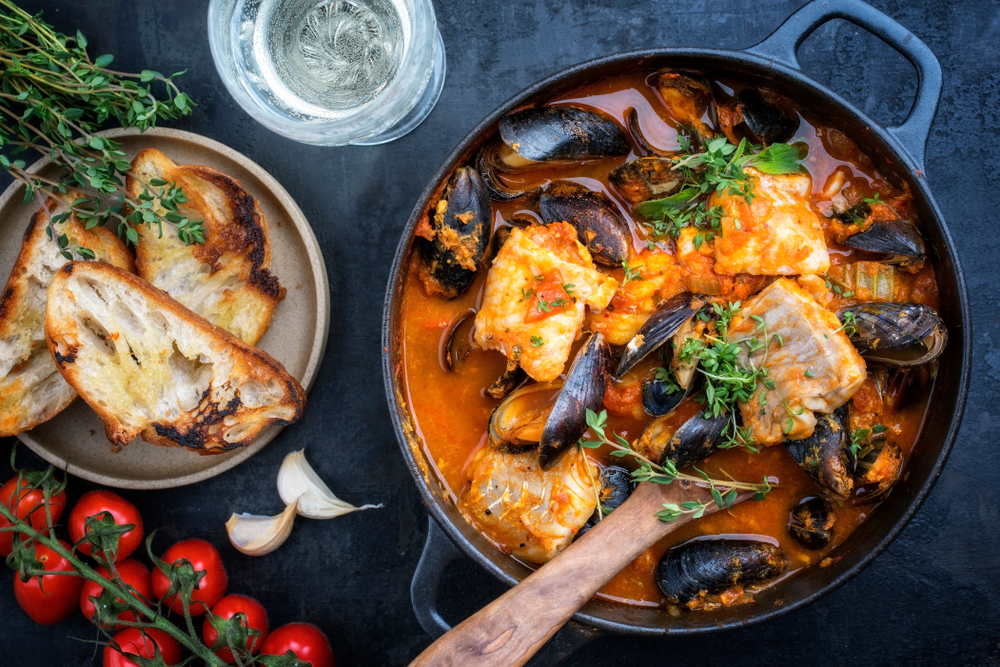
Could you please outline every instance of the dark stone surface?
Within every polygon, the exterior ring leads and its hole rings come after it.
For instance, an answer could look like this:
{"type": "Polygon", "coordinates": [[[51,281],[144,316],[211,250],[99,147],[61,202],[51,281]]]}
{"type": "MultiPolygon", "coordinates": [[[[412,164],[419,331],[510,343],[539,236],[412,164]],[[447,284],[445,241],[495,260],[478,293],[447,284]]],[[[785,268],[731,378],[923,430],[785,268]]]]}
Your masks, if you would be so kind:
{"type": "MultiPolygon", "coordinates": [[[[118,69],[189,70],[180,83],[201,106],[179,126],[224,142],[266,167],[300,203],[323,246],[335,304],[328,351],[304,419],[239,468],[191,488],[123,495],[140,506],[148,527],[162,527],[155,546],[161,552],[173,541],[194,536],[212,540],[224,554],[232,591],[257,596],[269,610],[272,627],[295,620],[312,620],[329,634],[340,665],[405,665],[429,644],[410,608],[408,588],[426,531],[424,510],[401,458],[389,423],[379,371],[381,299],[392,254],[415,199],[440,161],[481,117],[527,84],[578,61],[618,51],[665,45],[743,48],[768,35],[802,0],[662,1],[517,0],[510,2],[436,0],[437,13],[448,54],[449,75],[439,105],[422,127],[400,141],[377,148],[318,148],[299,145],[266,131],[242,112],[223,89],[209,56],[203,0],[24,0],[65,33],[83,29],[94,53],[114,53],[118,69]],[[289,542],[277,554],[255,559],[237,554],[227,542],[222,525],[232,511],[279,511],[273,478],[285,453],[304,446],[321,476],[349,502],[385,502],[385,508],[326,522],[300,520],[289,542]]],[[[927,175],[960,249],[974,306],[975,371],[963,428],[943,477],[916,518],[889,550],[847,586],[802,611],[766,624],[723,635],[664,640],[609,638],[597,640],[568,661],[568,665],[825,665],[1000,664],[1000,449],[996,446],[1000,420],[1000,292],[995,277],[1000,248],[997,231],[1000,111],[1000,3],[977,0],[878,0],[873,3],[925,40],[942,61],[945,91],[928,146],[927,175]]],[[[805,69],[883,123],[901,120],[916,89],[912,67],[882,42],[839,20],[820,29],[804,46],[805,69]]],[[[33,625],[16,605],[7,571],[0,588],[0,665],[99,665],[90,641],[97,636],[81,617],[47,629],[33,625]]],[[[466,562],[454,565],[443,594],[445,617],[456,622],[502,592],[502,586],[466,562]]],[[[93,486],[73,479],[69,491],[73,498],[93,486]]],[[[12,441],[1,442],[0,461],[5,459],[12,441]]]]}

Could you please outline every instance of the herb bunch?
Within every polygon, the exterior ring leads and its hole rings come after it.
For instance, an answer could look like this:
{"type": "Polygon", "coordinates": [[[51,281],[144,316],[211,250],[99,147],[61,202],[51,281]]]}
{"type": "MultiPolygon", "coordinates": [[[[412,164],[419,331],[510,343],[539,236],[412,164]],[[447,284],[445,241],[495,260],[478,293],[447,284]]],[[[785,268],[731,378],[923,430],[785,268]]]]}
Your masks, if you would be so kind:
{"type": "MultiPolygon", "coordinates": [[[[192,654],[180,665],[197,661],[211,667],[224,667],[228,664],[213,651],[224,647],[229,648],[238,666],[245,667],[308,667],[309,663],[297,659],[290,651],[285,656],[253,656],[247,648],[247,639],[261,636],[260,632],[250,627],[243,612],[226,619],[214,615],[206,609],[207,616],[220,634],[215,646],[206,646],[198,636],[191,614],[192,594],[207,572],[197,571],[186,558],[170,564],[155,557],[152,551],[153,533],[145,541],[150,560],[171,580],[164,600],[175,596],[182,601],[185,629],[181,629],[168,618],[161,603],[146,599],[122,579],[116,567],[119,538],[134,528],[133,524],[117,525],[108,512],[86,518],[86,535],[67,550],[56,536],[51,507],[52,499],[65,491],[66,475],[59,480],[52,465],[44,471],[16,469],[14,448],[10,463],[17,473],[17,489],[8,502],[0,503],[0,516],[9,524],[0,531],[11,533],[13,550],[6,563],[25,581],[32,577],[53,576],[81,577],[96,583],[104,589],[99,597],[90,597],[95,606],[94,624],[105,639],[94,643],[112,647],[140,667],[167,667],[157,646],[153,659],[127,652],[111,638],[116,626],[138,627],[146,638],[146,629],[155,629],[170,635],[192,654]],[[67,560],[74,569],[66,571],[47,571],[36,555],[35,543],[44,545],[67,560]],[[35,490],[41,490],[44,495],[40,505],[28,509],[23,520],[12,508],[18,508],[20,501],[35,490]],[[92,558],[109,573],[104,577],[78,554],[80,546],[86,542],[92,545],[92,558]],[[40,530],[32,526],[30,516],[43,507],[47,524],[40,530]],[[124,620],[118,616],[127,609],[135,613],[135,620],[124,620]]],[[[146,645],[156,646],[151,638],[146,645]]]]}
{"type": "Polygon", "coordinates": [[[750,143],[744,138],[736,146],[723,136],[708,141],[704,152],[696,153],[687,137],[679,136],[681,151],[686,154],[675,162],[673,168],[683,175],[682,185],[676,193],[668,197],[639,203],[633,212],[646,220],[645,225],[654,237],[678,237],[682,228],[691,226],[704,230],[693,239],[697,250],[704,241],[711,241],[721,230],[722,207],[707,205],[712,193],[728,194],[742,197],[751,205],[755,197],[752,180],[745,170],[750,166],[769,175],[801,172],[800,149],[793,145],[777,143],[764,148],[750,143]]]}
{"type": "Polygon", "coordinates": [[[94,253],[86,248],[69,248],[66,236],[55,229],[74,212],[88,229],[114,221],[118,235],[134,245],[140,237],[139,228],[156,226],[161,234],[163,222],[175,225],[184,243],[203,242],[203,222],[192,221],[179,213],[178,207],[188,201],[180,187],[162,180],[139,181],[144,189],[136,198],[124,186],[124,176],[131,176],[130,163],[119,142],[97,136],[100,126],[110,119],[142,131],[154,126],[158,120],[179,118],[190,114],[194,102],[173,83],[182,72],[167,76],[147,69],[136,75],[109,69],[114,56],[103,54],[92,61],[86,51],[88,41],[78,30],[74,37],[57,32],[37,15],[31,15],[9,0],[0,0],[0,166],[26,186],[25,204],[38,197],[46,208],[48,196],[63,202],[70,211],[56,215],[47,209],[49,237],[57,239],[63,256],[72,260],[72,250],[83,259],[93,259],[94,253]],[[28,173],[23,155],[30,150],[49,158],[63,170],[57,179],[28,173]],[[161,100],[152,93],[152,84],[161,84],[165,94],[161,100]],[[82,195],[77,190],[88,189],[90,194],[82,195]]]}
{"type": "MultiPolygon", "coordinates": [[[[635,482],[650,482],[667,485],[678,479],[685,480],[708,486],[714,503],[720,508],[727,509],[737,500],[739,490],[753,491],[755,501],[763,500],[772,487],[770,481],[765,476],[760,484],[727,480],[714,479],[695,467],[698,476],[680,473],[672,461],[666,460],[663,465],[658,464],[637,452],[624,437],[612,431],[610,438],[607,434],[607,411],[595,412],[588,408],[586,414],[588,429],[594,440],[581,439],[577,445],[582,449],[595,449],[606,446],[611,448],[610,455],[619,458],[630,458],[639,465],[631,474],[635,482]]],[[[687,501],[679,504],[665,502],[657,515],[661,520],[669,522],[689,513],[696,519],[701,517],[710,505],[701,501],[687,501]]]]}

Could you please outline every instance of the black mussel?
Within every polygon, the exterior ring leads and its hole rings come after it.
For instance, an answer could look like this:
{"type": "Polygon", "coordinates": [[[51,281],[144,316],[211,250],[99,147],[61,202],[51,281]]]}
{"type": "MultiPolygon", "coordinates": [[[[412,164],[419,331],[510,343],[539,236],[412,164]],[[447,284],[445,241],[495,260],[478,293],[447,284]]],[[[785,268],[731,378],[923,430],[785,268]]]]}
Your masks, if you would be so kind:
{"type": "Polygon", "coordinates": [[[666,157],[644,157],[621,165],[609,174],[609,180],[622,194],[627,201],[633,205],[652,199],[664,198],[676,193],[683,183],[684,178],[679,170],[674,169],[674,161],[666,157]]]}
{"type": "Polygon", "coordinates": [[[516,361],[508,360],[507,365],[505,370],[492,385],[486,388],[486,393],[496,399],[504,399],[516,387],[523,383],[527,376],[525,372],[516,361]]]}
{"type": "Polygon", "coordinates": [[[838,312],[838,317],[844,322],[847,312],[852,313],[854,332],[850,340],[866,360],[891,367],[911,367],[928,363],[936,359],[943,351],[947,343],[947,330],[937,311],[925,305],[904,303],[870,302],[847,307],[838,312]]]}
{"type": "MultiPolygon", "coordinates": [[[[499,130],[502,141],[524,161],[543,162],[562,160],[588,160],[627,155],[630,150],[626,136],[620,127],[609,117],[600,112],[568,106],[535,107],[513,112],[500,119],[499,130]]],[[[508,157],[507,162],[513,166],[521,166],[508,157]]]]}
{"type": "Polygon", "coordinates": [[[634,107],[630,107],[626,112],[626,126],[641,151],[649,155],[664,157],[670,157],[676,154],[675,152],[662,150],[651,145],[645,137],[639,124],[638,113],[634,107]]]}
{"type": "Polygon", "coordinates": [[[774,143],[786,142],[793,137],[799,126],[798,118],[791,118],[780,110],[776,105],[769,101],[759,92],[753,89],[745,89],[738,95],[738,108],[745,124],[755,142],[770,145],[774,143]]]}
{"type": "Polygon", "coordinates": [[[670,113],[677,122],[694,132],[701,143],[712,138],[714,134],[701,119],[712,100],[712,94],[708,82],[696,75],[664,69],[655,76],[655,85],[670,113]]]}
{"type": "Polygon", "coordinates": [[[666,599],[673,604],[686,604],[696,598],[719,594],[734,588],[762,584],[783,574],[788,566],[788,560],[779,548],[770,543],[750,540],[710,539],[689,542],[667,552],[661,560],[656,570],[656,582],[666,599]]]}
{"type": "Polygon", "coordinates": [[[867,452],[863,452],[857,462],[855,473],[856,493],[852,501],[859,503],[870,503],[884,498],[898,480],[903,466],[903,455],[899,446],[883,437],[875,439],[870,448],[867,452]]]}
{"type": "Polygon", "coordinates": [[[834,526],[836,518],[831,505],[827,500],[821,497],[809,497],[800,501],[791,511],[787,528],[789,533],[801,544],[807,548],[816,550],[824,547],[832,540],[834,526]]]}
{"type": "Polygon", "coordinates": [[[482,178],[472,168],[460,167],[454,173],[441,198],[428,214],[433,237],[420,245],[424,265],[421,277],[429,291],[452,299],[464,293],[472,285],[485,253],[492,223],[492,216],[488,194],[482,178]]]}
{"type": "Polygon", "coordinates": [[[882,262],[894,265],[905,266],[919,263],[926,257],[926,244],[913,222],[898,218],[886,220],[875,220],[867,230],[854,234],[843,241],[844,245],[860,250],[888,255],[882,262]]]}
{"type": "Polygon", "coordinates": [[[647,320],[633,339],[626,345],[614,374],[615,378],[619,379],[639,362],[671,338],[704,304],[691,293],[685,292],[663,302],[647,320]]]}
{"type": "Polygon", "coordinates": [[[445,365],[451,372],[458,372],[464,362],[475,349],[473,338],[476,310],[470,309],[452,321],[444,336],[445,343],[442,356],[445,365]]]}
{"type": "Polygon", "coordinates": [[[576,229],[581,243],[587,246],[596,262],[611,266],[620,266],[628,257],[628,241],[629,235],[627,223],[611,199],[601,192],[593,191],[573,181],[558,180],[551,183],[539,199],[539,211],[544,223],[567,222],[576,229]]]}
{"type": "Polygon", "coordinates": [[[675,430],[674,425],[677,421],[670,415],[665,415],[652,420],[643,431],[636,445],[639,452],[663,465],[669,460],[679,469],[698,462],[714,453],[718,448],[719,441],[729,419],[728,415],[721,415],[715,418],[708,418],[700,411],[675,430]]]}
{"type": "Polygon", "coordinates": [[[541,190],[540,186],[518,188],[509,186],[503,182],[503,174],[513,174],[518,168],[504,160],[505,156],[512,162],[521,162],[513,150],[508,147],[501,141],[495,140],[487,143],[478,153],[476,159],[476,167],[486,186],[489,198],[498,201],[512,201],[523,198],[535,198],[540,194],[541,190]]]}
{"type": "Polygon", "coordinates": [[[572,446],[576,443],[587,429],[586,414],[588,409],[595,411],[600,409],[607,385],[607,374],[610,363],[610,349],[607,341],[601,333],[593,333],[577,354],[567,374],[565,383],[545,424],[539,445],[540,451],[539,461],[542,469],[548,469],[572,446]]]}
{"type": "Polygon", "coordinates": [[[813,434],[806,439],[785,441],[785,447],[796,461],[815,482],[840,498],[848,498],[853,488],[853,481],[851,477],[848,450],[848,434],[847,409],[846,405],[829,414],[821,414],[817,416],[817,421],[813,434]]]}
{"type": "Polygon", "coordinates": [[[671,412],[692,393],[693,383],[689,383],[687,389],[681,389],[673,377],[665,377],[654,375],[643,380],[641,385],[642,401],[645,411],[652,416],[662,416],[671,412]]]}
{"type": "Polygon", "coordinates": [[[494,409],[489,421],[488,440],[494,446],[533,446],[541,440],[543,430],[563,386],[561,382],[547,382],[526,384],[513,391],[494,409]]]}
{"type": "MultiPolygon", "coordinates": [[[[601,486],[599,493],[599,501],[601,505],[601,511],[604,516],[618,508],[621,504],[625,502],[634,490],[636,485],[632,479],[630,470],[616,466],[605,466],[601,472],[599,481],[601,486]]],[[[577,533],[576,538],[580,537],[596,525],[600,520],[597,510],[577,533]]]]}

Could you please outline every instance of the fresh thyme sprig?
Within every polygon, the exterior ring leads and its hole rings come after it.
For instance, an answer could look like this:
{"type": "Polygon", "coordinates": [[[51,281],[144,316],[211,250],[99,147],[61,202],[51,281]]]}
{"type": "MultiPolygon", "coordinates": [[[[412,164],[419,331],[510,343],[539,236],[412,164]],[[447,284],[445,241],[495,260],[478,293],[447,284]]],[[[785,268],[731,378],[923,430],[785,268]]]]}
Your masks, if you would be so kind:
{"type": "Polygon", "coordinates": [[[851,441],[849,447],[849,451],[851,459],[855,464],[869,454],[874,448],[874,444],[871,442],[873,434],[878,435],[884,433],[888,428],[882,425],[874,425],[870,428],[858,428],[851,433],[851,441]]]}
{"type": "Polygon", "coordinates": [[[643,281],[644,277],[640,274],[641,267],[631,267],[627,259],[621,262],[624,272],[624,279],[620,286],[625,287],[630,282],[643,281]]]}
{"type": "MultiPolygon", "coordinates": [[[[587,408],[586,417],[589,431],[596,440],[581,439],[578,444],[582,449],[596,449],[605,445],[612,449],[611,455],[618,458],[630,457],[638,464],[638,468],[632,472],[632,479],[637,482],[647,481],[667,485],[678,479],[690,481],[708,486],[714,502],[721,508],[728,508],[735,502],[739,490],[753,491],[755,500],[763,500],[772,487],[770,481],[764,476],[762,483],[758,484],[728,480],[716,480],[695,467],[700,476],[690,475],[678,472],[673,462],[668,460],[662,465],[656,463],[634,450],[628,441],[619,434],[612,431],[610,439],[607,434],[607,410],[602,410],[599,414],[587,408]]],[[[664,510],[656,514],[664,521],[672,521],[685,513],[695,513],[698,518],[706,510],[707,504],[696,506],[689,503],[682,503],[679,507],[672,504],[664,504],[664,510]]]]}
{"type": "MultiPolygon", "coordinates": [[[[104,54],[92,61],[86,52],[87,40],[78,30],[75,36],[62,35],[36,15],[32,16],[9,0],[0,0],[0,167],[26,185],[24,202],[52,197],[68,206],[69,212],[49,216],[49,235],[58,240],[62,254],[72,259],[65,233],[60,235],[55,227],[75,212],[88,228],[116,221],[118,235],[132,243],[139,241],[139,227],[157,225],[161,234],[164,221],[177,226],[179,237],[186,243],[203,242],[204,224],[190,220],[177,211],[187,200],[179,186],[155,179],[147,182],[130,172],[130,163],[119,142],[96,136],[102,124],[113,117],[122,127],[150,128],[160,119],[188,116],[194,104],[172,81],[182,73],[165,76],[147,69],[136,75],[109,69],[113,56],[104,54]],[[48,178],[29,173],[22,155],[30,150],[51,158],[63,171],[59,178],[48,178]],[[124,184],[124,176],[132,176],[144,186],[140,196],[130,194],[124,184]],[[159,100],[150,90],[153,83],[162,84],[166,96],[159,100]],[[77,189],[88,189],[96,194],[78,196],[77,189]]],[[[94,258],[86,249],[75,249],[84,260],[94,258]]]]}
{"type": "MultiPolygon", "coordinates": [[[[857,324],[855,316],[851,311],[844,312],[841,326],[830,333],[834,334],[842,330],[849,339],[854,336],[856,332],[856,324],[857,324]]],[[[824,338],[829,338],[829,334],[824,334],[824,338]]]]}
{"type": "MultiPolygon", "coordinates": [[[[682,149],[688,155],[676,161],[673,168],[682,172],[683,180],[680,190],[669,197],[642,202],[633,211],[642,218],[654,237],[679,236],[681,229],[690,226],[711,231],[713,236],[720,232],[722,209],[718,206],[708,207],[709,196],[714,192],[742,196],[749,205],[754,200],[753,183],[745,169],[751,166],[764,173],[777,174],[795,173],[802,170],[800,148],[786,144],[773,144],[765,148],[751,144],[744,139],[736,146],[722,136],[708,142],[704,152],[696,153],[687,139],[682,136],[678,138],[682,149]]],[[[706,234],[696,241],[696,249],[706,240],[713,240],[706,234]]]]}

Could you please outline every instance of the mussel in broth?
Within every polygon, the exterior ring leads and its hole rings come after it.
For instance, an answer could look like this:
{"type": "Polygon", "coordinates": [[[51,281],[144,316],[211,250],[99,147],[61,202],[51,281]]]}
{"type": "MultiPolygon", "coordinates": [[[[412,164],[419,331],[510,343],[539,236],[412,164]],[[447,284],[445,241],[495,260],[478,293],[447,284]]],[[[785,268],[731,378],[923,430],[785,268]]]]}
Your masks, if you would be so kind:
{"type": "Polygon", "coordinates": [[[785,442],[785,447],[802,469],[819,485],[839,498],[848,498],[853,488],[848,449],[849,432],[847,418],[847,407],[843,406],[830,414],[818,415],[813,434],[807,438],[785,442]]]}
{"type": "Polygon", "coordinates": [[[513,155],[502,156],[505,162],[515,168],[528,166],[533,162],[570,161],[581,161],[628,155],[630,148],[624,132],[611,118],[600,112],[569,106],[528,108],[508,114],[499,121],[499,133],[504,144],[511,149],[513,155]]]}
{"type": "Polygon", "coordinates": [[[712,100],[711,88],[706,80],[694,74],[670,70],[662,70],[655,76],[654,84],[670,114],[683,126],[694,133],[699,142],[703,143],[715,136],[712,130],[706,126],[702,119],[712,100]]]}
{"type": "Polygon", "coordinates": [[[610,347],[601,333],[593,333],[577,354],[566,377],[565,383],[546,421],[539,445],[540,451],[539,461],[543,469],[548,469],[569,449],[573,447],[587,429],[586,410],[598,411],[601,406],[607,385],[607,375],[610,362],[610,347]]]}
{"type": "Polygon", "coordinates": [[[673,157],[677,154],[675,151],[668,151],[657,148],[651,145],[646,138],[640,127],[638,113],[634,107],[630,107],[626,112],[626,127],[641,151],[648,156],[673,157]]]}
{"type": "Polygon", "coordinates": [[[508,360],[505,370],[492,385],[486,388],[486,393],[496,399],[502,399],[508,395],[513,389],[523,383],[527,376],[525,372],[515,360],[508,360]]]}
{"type": "Polygon", "coordinates": [[[626,221],[610,198],[601,192],[593,191],[573,181],[556,180],[544,191],[539,200],[539,210],[544,223],[567,222],[576,229],[581,243],[587,246],[596,262],[611,266],[618,266],[628,258],[629,233],[626,221]]]}
{"type": "Polygon", "coordinates": [[[643,379],[641,386],[643,408],[650,416],[661,416],[670,413],[688,397],[692,394],[693,383],[689,383],[687,388],[681,388],[669,372],[664,373],[662,369],[657,369],[656,373],[643,379]]]}
{"type": "Polygon", "coordinates": [[[446,367],[453,372],[459,372],[465,361],[476,348],[472,338],[476,313],[475,309],[469,309],[453,321],[445,333],[444,358],[446,367]]]}
{"type": "Polygon", "coordinates": [[[421,278],[429,292],[449,298],[456,298],[469,289],[475,279],[488,243],[492,222],[492,214],[485,184],[477,172],[467,166],[456,169],[441,197],[428,213],[429,230],[420,246],[422,261],[421,278]]]}
{"type": "Polygon", "coordinates": [[[854,332],[850,340],[867,361],[894,367],[908,367],[926,364],[938,358],[947,344],[947,330],[936,310],[922,304],[904,303],[871,302],[843,308],[837,314],[841,321],[846,321],[846,313],[852,313],[854,332]]]}
{"type": "MultiPolygon", "coordinates": [[[[524,198],[526,203],[537,198],[541,191],[540,186],[536,185],[521,187],[514,187],[506,184],[503,179],[504,174],[510,175],[516,173],[517,167],[504,161],[504,156],[516,154],[498,139],[489,142],[482,147],[476,157],[476,167],[486,186],[489,198],[497,201],[508,202],[524,198]]],[[[516,159],[512,162],[519,163],[516,159]]]]}
{"type": "Polygon", "coordinates": [[[789,533],[801,544],[809,549],[817,550],[826,546],[832,540],[836,516],[830,503],[822,497],[815,496],[802,499],[791,511],[787,528],[789,533]]]}
{"type": "Polygon", "coordinates": [[[636,487],[636,483],[632,479],[631,472],[625,468],[610,465],[603,468],[597,481],[600,485],[598,492],[600,507],[600,514],[596,510],[587,522],[576,535],[577,539],[594,527],[601,520],[600,516],[605,516],[616,509],[627,500],[636,487]]]}
{"type": "Polygon", "coordinates": [[[672,603],[688,605],[697,599],[720,594],[731,590],[762,584],[783,574],[788,569],[788,559],[778,547],[766,542],[750,540],[720,539],[706,539],[689,542],[667,552],[661,560],[656,570],[656,583],[667,600],[672,603]]]}
{"type": "Polygon", "coordinates": [[[674,169],[675,161],[668,157],[641,157],[618,167],[609,174],[608,179],[622,194],[627,201],[633,205],[652,199],[664,198],[675,194],[682,186],[684,177],[680,170],[674,169]]]}
{"type": "Polygon", "coordinates": [[[856,465],[855,474],[856,492],[852,500],[857,503],[870,503],[884,498],[898,480],[903,466],[903,454],[900,447],[886,438],[882,437],[874,440],[869,450],[861,452],[856,465]]]}
{"type": "Polygon", "coordinates": [[[740,92],[737,107],[745,125],[751,134],[750,138],[756,143],[767,145],[786,142],[793,137],[799,126],[799,121],[797,117],[793,118],[773,102],[768,100],[757,90],[747,89],[740,92]]]}
{"type": "Polygon", "coordinates": [[[531,383],[523,385],[511,393],[494,409],[489,422],[488,439],[492,446],[535,446],[541,439],[543,430],[563,386],[561,381],[542,383],[531,383]]]}
{"type": "Polygon", "coordinates": [[[920,233],[912,222],[900,218],[884,220],[876,220],[866,229],[850,236],[843,241],[843,245],[860,250],[887,255],[882,261],[888,264],[907,266],[922,262],[926,255],[926,245],[920,233]]]}
{"type": "Polygon", "coordinates": [[[707,417],[700,411],[677,428],[674,428],[675,421],[672,415],[665,415],[651,421],[644,430],[636,444],[637,451],[662,465],[669,461],[679,469],[698,462],[716,452],[723,432],[729,419],[725,414],[718,417],[707,417]]]}
{"type": "Polygon", "coordinates": [[[615,379],[620,379],[640,361],[673,337],[680,328],[697,313],[704,303],[693,294],[686,292],[664,301],[642,326],[639,331],[627,345],[623,351],[614,375],[615,379]]]}

